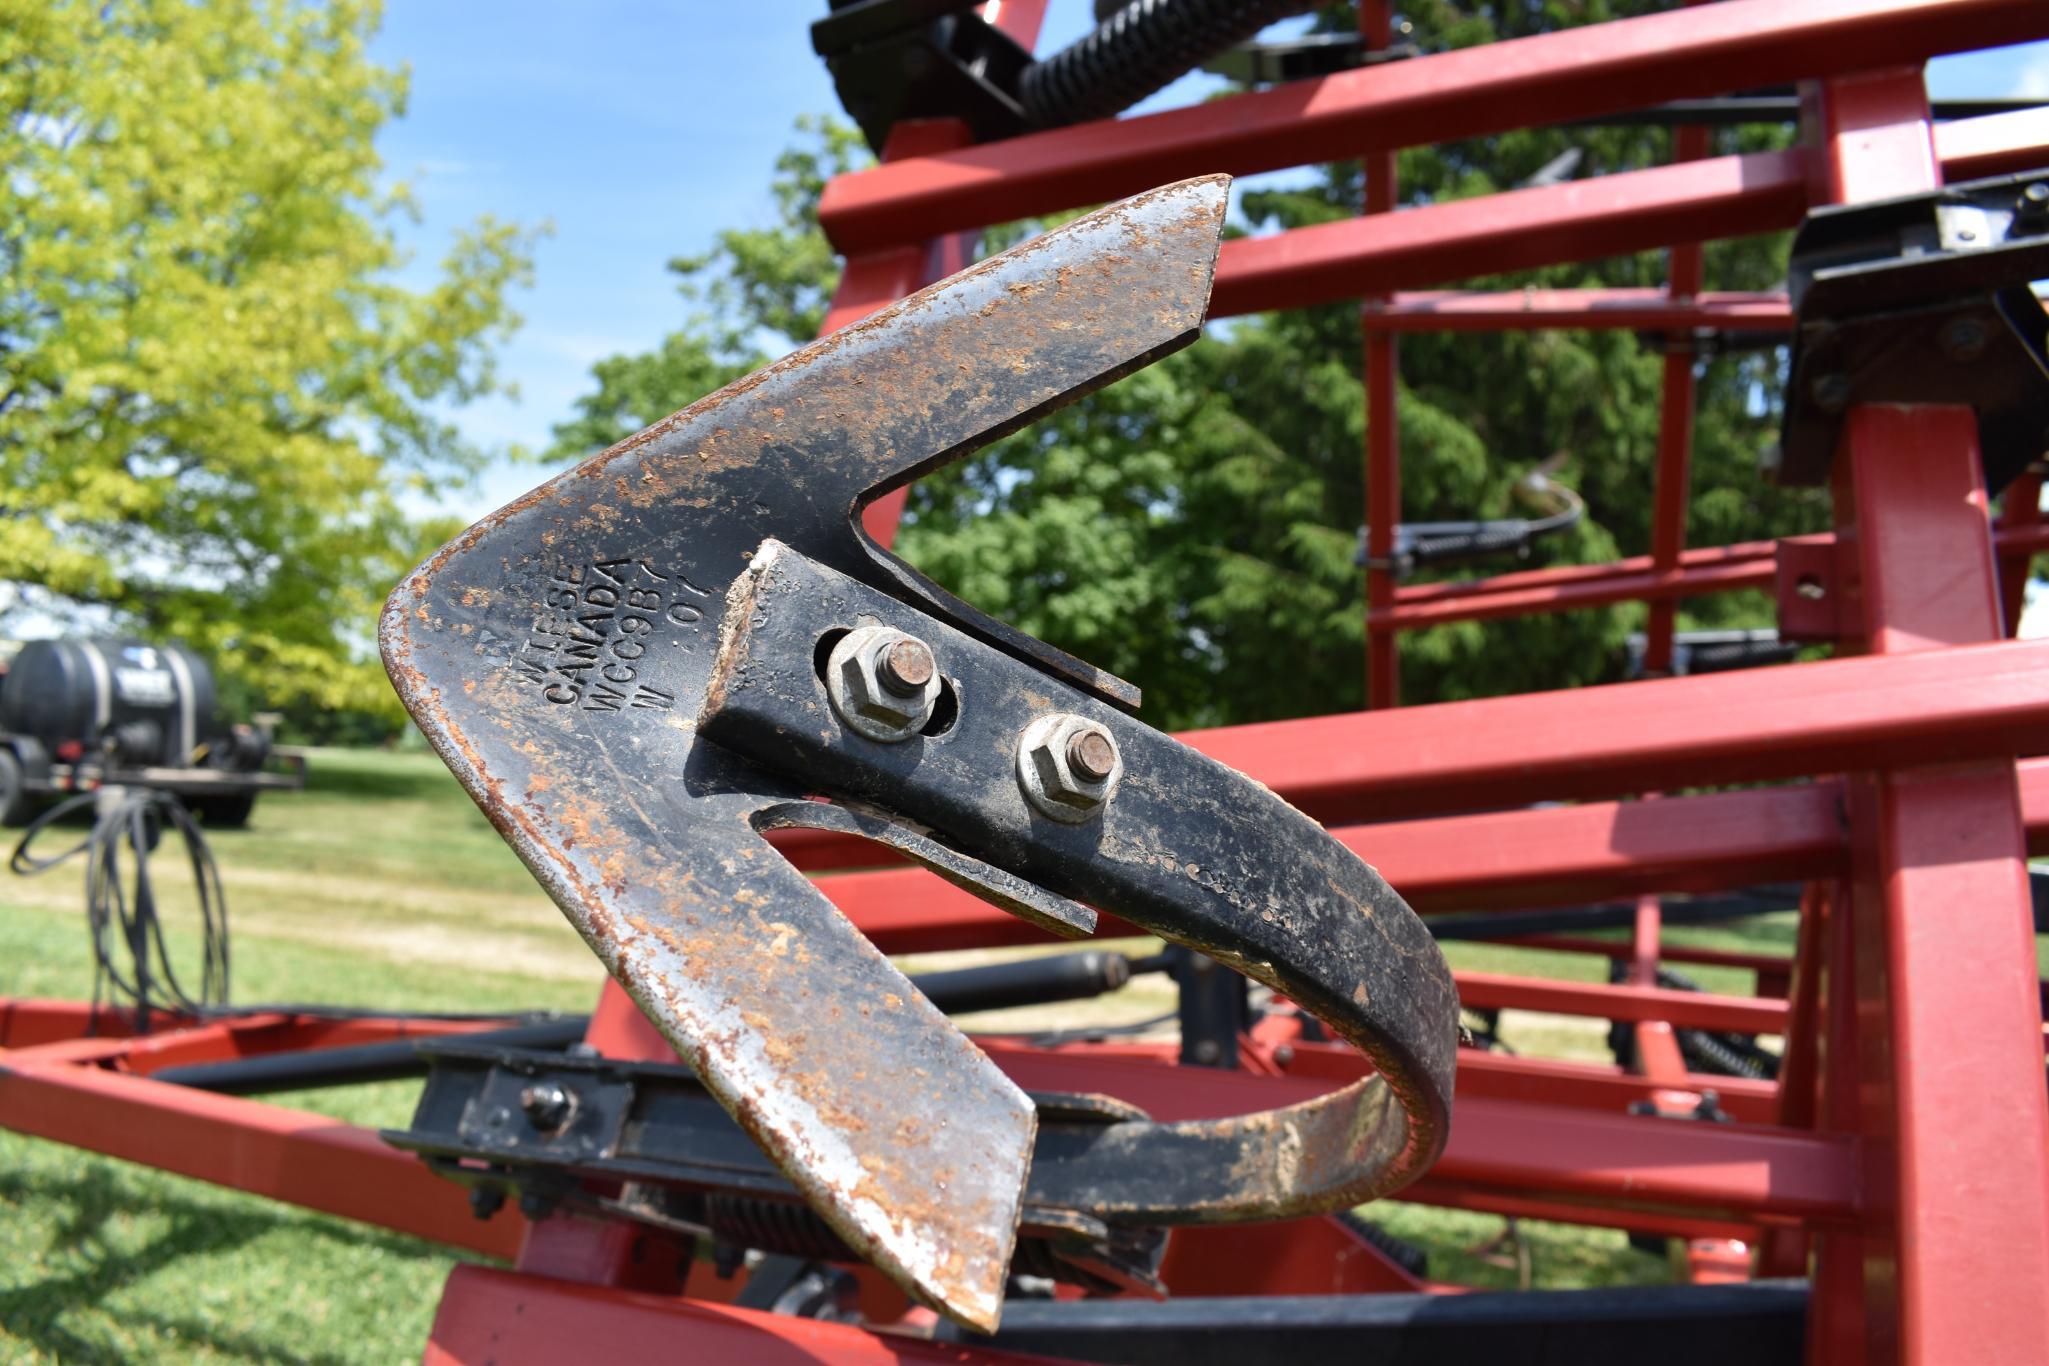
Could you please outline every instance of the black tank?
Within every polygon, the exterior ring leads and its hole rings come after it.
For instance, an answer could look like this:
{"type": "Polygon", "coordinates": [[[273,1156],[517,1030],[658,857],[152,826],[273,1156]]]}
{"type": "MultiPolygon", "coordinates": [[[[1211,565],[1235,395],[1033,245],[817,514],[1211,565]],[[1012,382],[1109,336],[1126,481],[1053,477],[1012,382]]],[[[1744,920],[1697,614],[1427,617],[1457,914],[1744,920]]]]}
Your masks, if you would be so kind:
{"type": "Polygon", "coordinates": [[[89,754],[112,749],[123,764],[185,766],[196,762],[201,749],[224,730],[218,719],[214,680],[207,662],[182,645],[151,645],[131,639],[29,641],[15,656],[0,687],[0,730],[33,736],[54,754],[68,741],[78,741],[89,754]]]}

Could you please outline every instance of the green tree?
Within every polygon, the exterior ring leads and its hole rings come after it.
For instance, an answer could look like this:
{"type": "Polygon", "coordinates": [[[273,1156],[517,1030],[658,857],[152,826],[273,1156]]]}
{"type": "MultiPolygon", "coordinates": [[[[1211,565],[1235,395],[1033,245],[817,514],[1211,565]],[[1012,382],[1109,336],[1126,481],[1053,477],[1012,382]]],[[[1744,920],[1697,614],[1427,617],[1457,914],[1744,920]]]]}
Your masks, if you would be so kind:
{"type": "MultiPolygon", "coordinates": [[[[1363,703],[1363,578],[1353,559],[1364,508],[1362,342],[1354,303],[1213,325],[1203,342],[915,486],[897,547],[910,561],[978,606],[1143,686],[1153,723],[1175,727],[1322,713],[1363,703]]],[[[1643,341],[1619,331],[1405,337],[1400,417],[1406,518],[1418,521],[1509,514],[1516,480],[1546,460],[1587,499],[1588,517],[1572,534],[1541,545],[1531,563],[1601,560],[1648,551],[1661,358],[1643,341]]],[[[834,275],[815,225],[815,187],[851,157],[849,136],[827,123],[778,165],[779,222],[766,232],[726,234],[711,257],[677,263],[689,295],[705,307],[655,355],[606,361],[579,421],[559,429],[554,456],[581,456],[704,394],[707,355],[737,369],[754,361],[753,344],[794,345],[808,336],[834,275]]],[[[1705,545],[1814,529],[1826,514],[1819,494],[1772,489],[1756,475],[1758,456],[1776,434],[1777,354],[1723,354],[1701,362],[1689,542],[1705,545]]],[[[1640,607],[1430,630],[1404,639],[1404,700],[1425,701],[1577,684],[1615,675],[1640,607]]],[[[1512,188],[1572,147],[1582,176],[1634,169],[1669,159],[1670,133],[1651,127],[1541,129],[1402,153],[1399,169],[1405,203],[1437,202],[1512,188]]],[[[1426,0],[1408,14],[1426,51],[1655,9],[1656,5],[1589,0],[1479,9],[1426,0]]],[[[1364,199],[1358,164],[1321,167],[1290,187],[1246,194],[1243,215],[1261,230],[1291,228],[1357,214],[1364,199]]],[[[1461,283],[1488,288],[1662,284],[1663,252],[1461,283]]],[[[1783,272],[1784,238],[1717,244],[1706,261],[1709,289],[1767,289],[1783,272]]],[[[1761,597],[1735,595],[1687,603],[1681,623],[1770,622],[1761,597]]],[[[1780,144],[1787,132],[1769,128],[1718,132],[1716,153],[1780,144]]],[[[988,237],[997,247],[1038,225],[1013,225],[988,237]]]]}
{"type": "Polygon", "coordinates": [[[0,1],[0,579],[15,588],[11,607],[110,619],[116,626],[190,641],[273,702],[398,714],[371,647],[369,624],[389,586],[453,528],[408,513],[473,474],[484,454],[461,441],[446,410],[497,387],[491,348],[518,323],[506,295],[529,277],[531,233],[487,219],[456,239],[431,287],[402,288],[393,219],[412,210],[406,190],[380,187],[375,135],[404,109],[405,77],[367,58],[380,7],[368,0],[0,1]]]}

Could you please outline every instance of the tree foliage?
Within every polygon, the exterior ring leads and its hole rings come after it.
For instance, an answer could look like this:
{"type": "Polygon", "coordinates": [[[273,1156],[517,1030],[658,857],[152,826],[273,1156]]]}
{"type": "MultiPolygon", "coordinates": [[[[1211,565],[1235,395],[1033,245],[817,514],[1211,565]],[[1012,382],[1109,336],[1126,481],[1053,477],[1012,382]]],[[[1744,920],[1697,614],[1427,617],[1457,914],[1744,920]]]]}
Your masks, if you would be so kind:
{"type": "Polygon", "coordinates": [[[460,440],[447,409],[498,387],[491,347],[518,323],[506,295],[530,273],[530,233],[487,219],[456,238],[430,287],[404,288],[392,219],[412,209],[406,190],[382,187],[374,136],[404,109],[405,78],[367,58],[380,10],[367,0],[112,0],[0,0],[0,578],[15,586],[12,611],[75,615],[191,642],[274,702],[397,713],[370,649],[370,624],[388,587],[453,528],[408,513],[472,474],[484,455],[460,440]]]}
{"type": "MultiPolygon", "coordinates": [[[[1363,348],[1355,303],[1213,324],[1204,341],[915,486],[897,547],[909,560],[980,607],[1143,686],[1154,724],[1184,726],[1330,712],[1363,704],[1363,576],[1353,560],[1365,502],[1363,348]]],[[[1546,460],[1587,500],[1588,517],[1572,535],[1544,544],[1531,563],[1596,561],[1648,551],[1662,358],[1648,343],[1622,331],[1404,337],[1399,421],[1406,519],[1431,520],[1510,515],[1515,481],[1546,460]]],[[[581,456],[703,395],[716,380],[811,335],[835,274],[815,224],[816,187],[853,157],[851,135],[828,123],[778,164],[776,225],[764,231],[726,234],[710,257],[675,263],[699,312],[655,354],[605,361],[578,420],[559,429],[555,456],[581,456]]],[[[1772,489],[1755,472],[1776,430],[1780,355],[1767,350],[1700,360],[1689,543],[1712,544],[1814,529],[1825,515],[1818,495],[1772,489]]],[[[1433,629],[1404,639],[1404,700],[1425,701],[1578,684],[1615,675],[1639,607],[1433,629]]],[[[1669,132],[1641,126],[1542,129],[1403,152],[1399,169],[1404,204],[1417,205],[1512,189],[1573,147],[1581,176],[1635,169],[1670,159],[1669,132]]],[[[1500,8],[1421,0],[1405,9],[1425,50],[1462,46],[1656,8],[1629,0],[1553,0],[1500,8]]],[[[1358,214],[1364,198],[1359,165],[1327,166],[1242,197],[1246,227],[1276,231],[1358,214]]],[[[1491,288],[1662,285],[1663,252],[1471,281],[1416,282],[1491,288]]],[[[1715,245],[1707,255],[1708,289],[1766,289],[1782,276],[1785,241],[1779,236],[1715,245]]],[[[1687,603],[1681,623],[1769,622],[1762,599],[1734,595],[1687,603]]],[[[1716,153],[1780,144],[1785,129],[1720,131],[1716,153]]],[[[998,246],[1037,225],[1016,225],[988,236],[998,246]]]]}

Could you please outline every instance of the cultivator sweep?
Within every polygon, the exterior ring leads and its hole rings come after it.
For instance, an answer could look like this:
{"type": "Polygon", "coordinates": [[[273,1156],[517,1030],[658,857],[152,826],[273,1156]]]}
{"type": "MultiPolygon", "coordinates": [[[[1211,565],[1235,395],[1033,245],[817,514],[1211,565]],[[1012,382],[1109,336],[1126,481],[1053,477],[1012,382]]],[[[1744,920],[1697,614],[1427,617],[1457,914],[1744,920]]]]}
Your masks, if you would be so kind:
{"type": "Polygon", "coordinates": [[[1115,42],[1033,67],[1041,4],[838,3],[813,37],[883,161],[828,185],[820,219],[847,264],[821,340],[582,464],[476,525],[397,589],[381,637],[393,681],[426,735],[615,977],[587,1022],[243,1013],[125,1037],[121,1019],[63,1003],[12,1001],[0,1018],[0,1124],[511,1259],[450,1276],[430,1360],[720,1360],[1479,1361],[2045,1361],[2049,1346],[2049,1105],[2028,854],[2048,848],[2049,650],[2017,638],[2049,430],[2049,326],[2030,284],[2049,272],[2049,112],[2031,106],[1936,119],[1920,69],[1930,56],[2049,36],[2049,11],[2017,0],[1731,0],[1456,52],[1393,58],[1388,6],[1363,0],[1360,41],[1240,54],[1287,83],[1183,110],[1082,123],[1072,72],[1118,69],[1115,42]],[[1133,688],[957,601],[886,553],[907,483],[1195,339],[1206,318],[1361,298],[1367,374],[1367,712],[1166,736],[1138,722],[1133,688]],[[1648,556],[1445,583],[1405,583],[1395,415],[1398,336],[1406,331],[1623,327],[1664,339],[1664,409],[1648,556]],[[1777,479],[1831,487],[1834,534],[1704,549],[1685,547],[1695,346],[1736,333],[1792,343],[1777,479]],[[1351,1208],[1383,1197],[1670,1240],[1675,1284],[1596,1291],[1461,1294],[1351,1208]],[[1637,682],[1473,702],[1395,706],[1404,631],[1622,603],[1647,603],[1637,682]],[[1630,116],[1675,99],[1675,164],[1394,211],[1393,150],[1529,125],[1630,116]],[[1180,1038],[963,1033],[951,1014],[1096,993],[1162,971],[1178,990],[1180,1038]],[[1364,217],[1219,244],[1230,176],[1363,155],[1364,217]],[[1524,268],[1671,246],[1668,289],[1470,293],[1427,287],[1524,268]],[[427,1076],[412,1125],[382,1136],[246,1097],[391,1074],[427,1076]],[[1797,80],[1805,123],[1791,150],[1710,158],[1701,125],[1722,95],[1797,80]],[[886,955],[1142,931],[1170,947],[1137,961],[1100,950],[908,979],[886,955]],[[1703,295],[1699,242],[1802,225],[1782,295],[1703,295]],[[1521,1057],[1489,1045],[1504,1009],[1606,1021],[1615,1065],[1521,1057]],[[1472,937],[1596,956],[1598,983],[1448,971],[1436,943],[1472,937]],[[1746,588],[1777,598],[1772,650],[1679,638],[1678,601],[1746,588]],[[1791,957],[1669,944],[1665,926],[1798,906],[1791,957]],[[979,228],[1109,201],[1109,206],[971,265],[979,228]],[[1693,965],[1751,973],[1754,995],[1696,990],[1693,965]],[[1832,645],[1835,658],[1783,664],[1787,643],[1832,645]]]}
{"type": "Polygon", "coordinates": [[[1297,1001],[1376,1060],[1375,1074],[1326,1097],[1231,1121],[1156,1126],[1126,1112],[1093,1125],[1079,1181],[1092,1203],[1034,1204],[1035,1214],[1154,1226],[1345,1209],[1417,1177],[1442,1147],[1458,1021],[1448,970],[1423,924],[1368,866],[1269,792],[1120,712],[1132,689],[982,616],[870,547],[856,520],[861,503],[1196,337],[1222,224],[1227,182],[1217,177],[1158,190],[1091,215],[974,267],[691,407],[478,525],[398,589],[384,619],[385,661],[415,719],[647,1016],[848,1245],[966,1325],[995,1329],[1029,1170],[1037,1107],[762,837],[767,829],[812,829],[876,840],[1053,933],[1090,934],[1101,911],[1232,964],[1297,1001]]]}

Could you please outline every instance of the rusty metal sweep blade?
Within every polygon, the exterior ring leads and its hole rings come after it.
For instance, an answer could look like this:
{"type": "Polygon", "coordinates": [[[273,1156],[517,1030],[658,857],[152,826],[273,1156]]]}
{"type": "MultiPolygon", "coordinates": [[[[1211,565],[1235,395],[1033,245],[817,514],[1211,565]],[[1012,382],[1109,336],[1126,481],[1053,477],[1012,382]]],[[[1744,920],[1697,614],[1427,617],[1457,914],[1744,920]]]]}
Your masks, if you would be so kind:
{"type": "MultiPolygon", "coordinates": [[[[1166,187],[1076,220],[806,348],[622,442],[484,519],[414,572],[390,599],[379,636],[388,673],[421,729],[601,959],[722,1102],[844,1238],[914,1292],[972,1326],[994,1328],[1034,1136],[1033,1105],[757,833],[760,815],[808,796],[805,788],[697,735],[729,589],[770,536],[1101,697],[1130,703],[1130,689],[950,599],[871,546],[854,520],[861,504],[1195,338],[1206,307],[1229,178],[1213,177],[1166,187]]],[[[1088,913],[1054,904],[1046,914],[1085,928],[1088,913]]]]}

